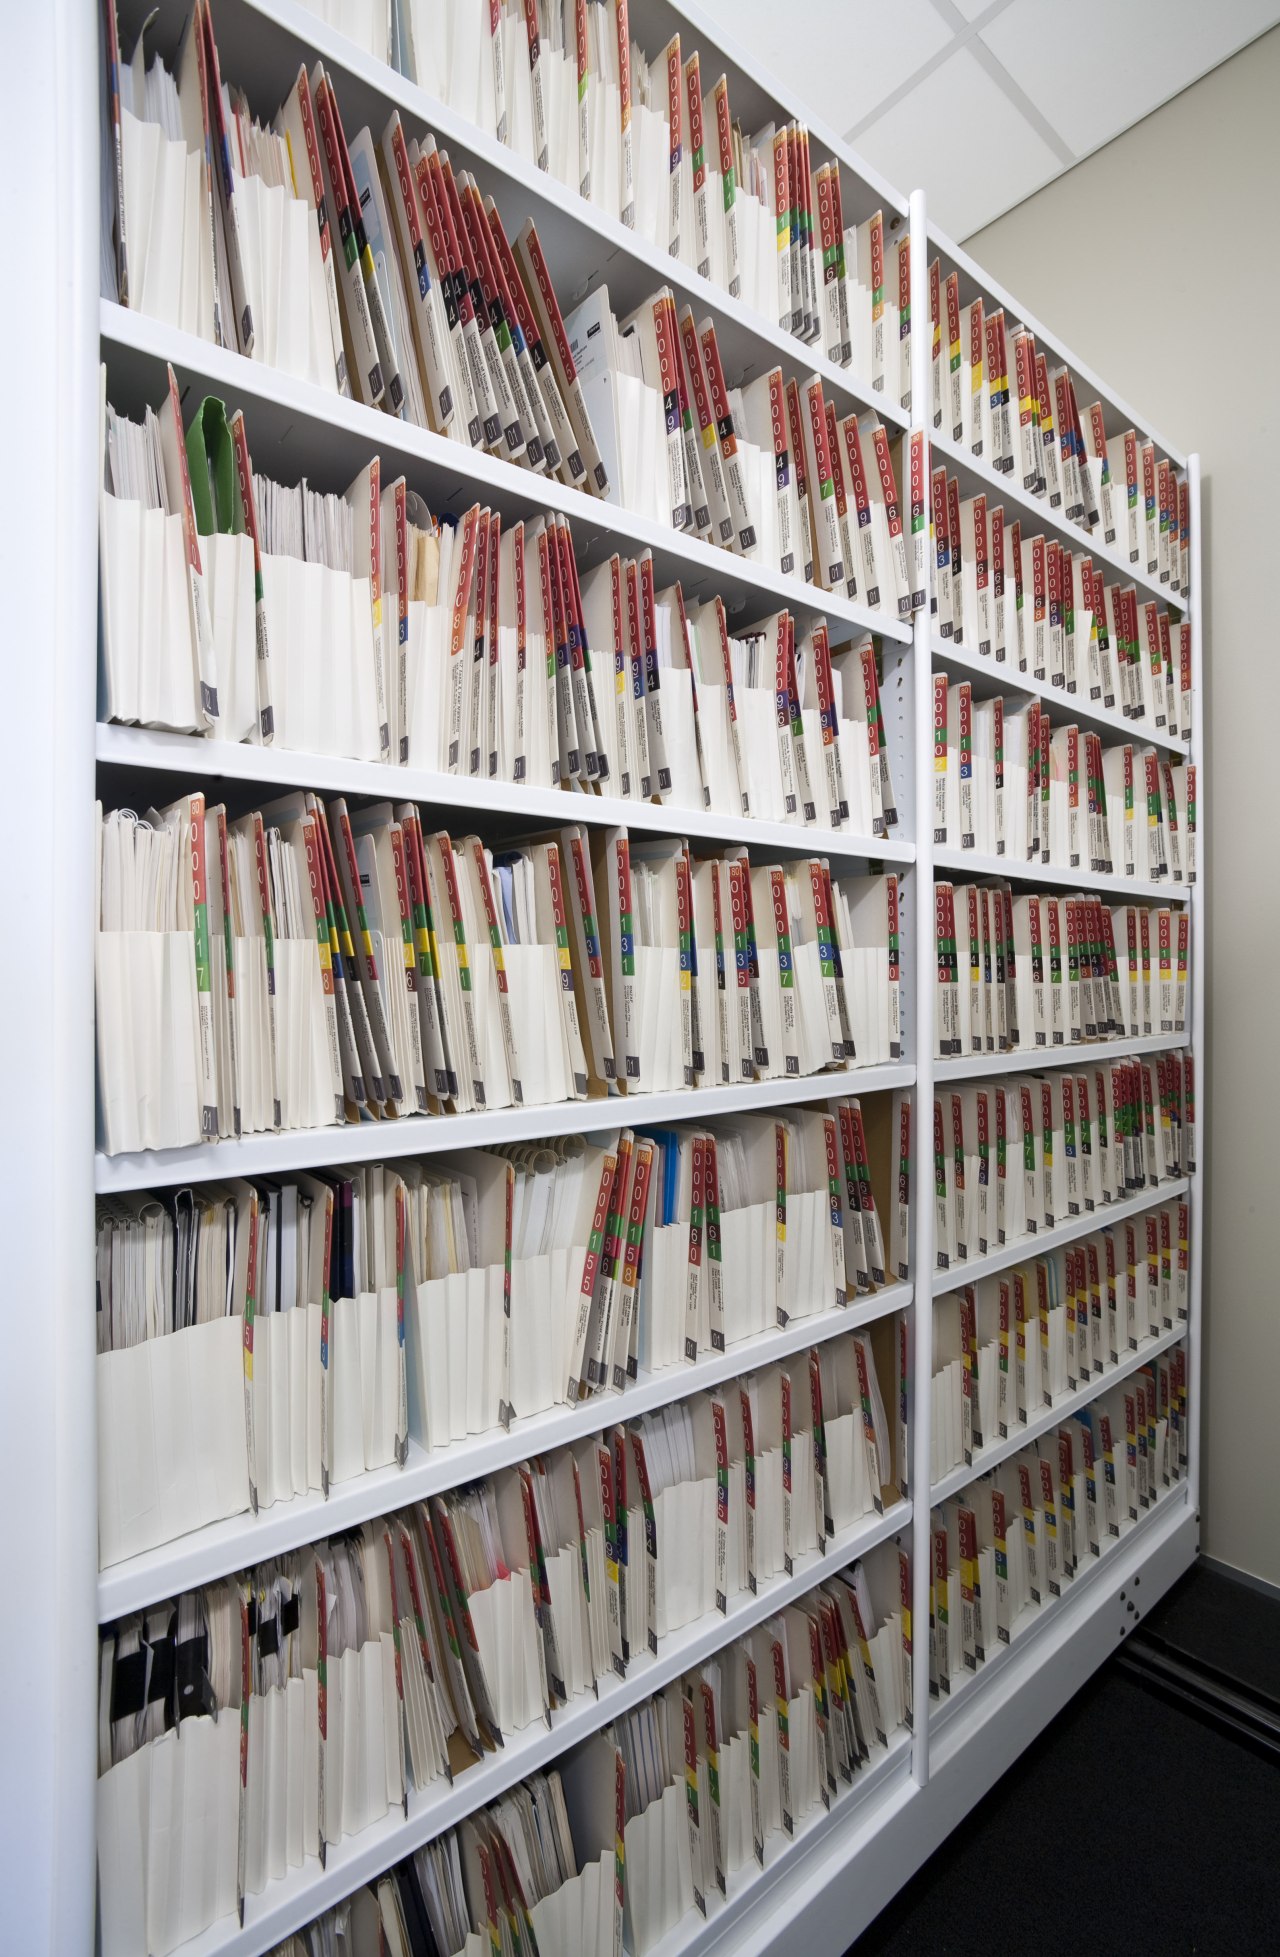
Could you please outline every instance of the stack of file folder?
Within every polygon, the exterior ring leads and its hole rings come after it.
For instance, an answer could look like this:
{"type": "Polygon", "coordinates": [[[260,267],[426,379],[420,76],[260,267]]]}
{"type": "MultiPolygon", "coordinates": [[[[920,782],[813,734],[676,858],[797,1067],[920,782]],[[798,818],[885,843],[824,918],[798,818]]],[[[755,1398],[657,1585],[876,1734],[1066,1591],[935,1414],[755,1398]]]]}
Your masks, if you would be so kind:
{"type": "Polygon", "coordinates": [[[1194,1172],[1196,1158],[1194,1072],[1191,1057],[1171,1052],[997,1080],[972,1082],[936,1093],[933,1108],[937,1268],[942,1270],[1144,1194],[1194,1172]]]}
{"type": "Polygon", "coordinates": [[[732,632],[720,597],[687,606],[680,583],[658,587],[651,552],[614,556],[580,574],[568,519],[551,514],[506,523],[484,504],[439,521],[400,476],[385,482],[376,456],[340,496],[276,481],[253,470],[245,418],[211,396],[198,403],[184,432],[173,370],[164,402],[134,423],[105,402],[101,526],[102,670],[106,718],[164,729],[536,787],[548,786],[882,837],[899,821],[880,694],[879,651],[867,632],[835,645],[825,619],[804,628],[786,608],[732,632]]]}
{"type": "MultiPolygon", "coordinates": [[[[534,1724],[554,1722],[554,1713],[691,1622],[764,1585],[884,1503],[900,1443],[886,1418],[870,1337],[855,1332],[845,1353],[829,1348],[530,1462],[118,1621],[101,1632],[98,1840],[104,1951],[169,1951],[329,1846],[356,1834],[534,1724]]],[[[768,1673],[821,1693],[829,1660],[840,1668],[835,1630],[788,1610],[787,1658],[780,1673],[765,1630],[768,1673]]],[[[845,1650],[876,1624],[872,1598],[862,1590],[856,1617],[848,1593],[845,1650]]],[[[632,1819],[663,1793],[669,1774],[643,1799],[641,1773],[632,1773],[632,1819]]],[[[783,1792],[783,1827],[797,1813],[783,1792]]]]}
{"type": "Polygon", "coordinates": [[[972,682],[933,675],[935,743],[934,842],[1007,859],[1011,865],[1028,862],[1186,885],[1196,881],[1197,780],[1195,763],[1144,743],[1109,741],[1072,721],[1055,727],[1050,709],[1036,700],[974,699],[972,682]]]}
{"type": "Polygon", "coordinates": [[[1091,892],[1017,891],[1007,884],[985,885],[936,882],[935,922],[938,959],[936,1053],[945,1056],[1052,1049],[1066,1045],[1159,1037],[1178,1040],[1187,1036],[1190,953],[1190,911],[1132,904],[1112,907],[1091,892]]]}
{"type": "Polygon", "coordinates": [[[897,1592],[909,1563],[904,1551],[874,1551],[565,1755],[556,1770],[531,1775],[510,1793],[435,1840],[277,1947],[272,1957],[305,1957],[333,1939],[355,1957],[427,1957],[436,1948],[474,1957],[521,1938],[549,1951],[649,1952],[689,1914],[712,1915],[732,1876],[775,1855],[811,1812],[827,1808],[910,1720],[910,1642],[897,1592]]]}
{"type": "Polygon", "coordinates": [[[1114,558],[1077,551],[1038,530],[1025,513],[1014,517],[984,491],[965,499],[957,480],[939,466],[932,477],[931,524],[935,555],[935,581],[930,610],[939,639],[1023,675],[1135,722],[1154,740],[1189,742],[1191,731],[1191,629],[1189,620],[1172,617],[1166,607],[1121,578],[1110,582],[1114,558]]]}
{"type": "MultiPolygon", "coordinates": [[[[541,474],[905,620],[923,603],[928,537],[923,436],[896,443],[875,413],[839,419],[817,376],[798,381],[777,368],[739,392],[722,364],[714,321],[678,309],[670,287],[662,287],[618,326],[603,285],[565,319],[533,219],[510,238],[494,199],[427,134],[418,142],[393,114],[378,138],[366,127],[346,136],[332,74],[303,68],[273,123],[263,126],[221,78],[208,0],[197,0],[171,70],[145,53],[145,27],[127,64],[119,60],[114,7],[108,7],[107,125],[114,150],[102,254],[108,294],[187,331],[541,474]]],[[[675,132],[675,185],[688,173],[698,268],[847,365],[855,355],[895,399],[909,370],[909,331],[886,353],[905,314],[885,294],[892,261],[902,260],[891,289],[900,302],[910,289],[905,244],[886,247],[882,213],[842,233],[838,165],[820,166],[815,196],[805,131],[767,129],[756,147],[732,129],[724,77],[713,90],[719,171],[708,169],[697,55],[662,108],[685,105],[698,126],[687,157],[675,132]]],[[[607,153],[621,163],[621,216],[635,222],[633,132],[658,165],[642,181],[659,184],[672,135],[662,116],[631,100],[625,4],[610,46],[621,70],[601,84],[623,104],[607,153]]],[[[552,72],[522,10],[482,15],[466,0],[456,21],[493,45],[495,87],[505,96],[502,20],[515,37],[513,83],[552,72]]],[[[618,116],[579,73],[580,127],[618,116]]],[[[330,568],[363,577],[362,549],[330,568]]],[[[255,533],[238,508],[216,527],[255,533]]],[[[609,205],[616,202],[608,168],[592,180],[609,205]]],[[[468,76],[489,73],[483,54],[463,59],[468,76]]],[[[142,506],[174,511],[175,483],[155,502],[142,506]]],[[[495,102],[494,134],[507,136],[506,107],[495,102]]],[[[545,115],[550,98],[538,87],[528,101],[545,115]]],[[[595,13],[578,41],[594,43],[595,13]]],[[[219,500],[236,502],[229,478],[219,500]]]]}
{"type": "Polygon", "coordinates": [[[1102,405],[1095,401],[1081,413],[1070,368],[1051,369],[1028,328],[1007,323],[1003,307],[987,313],[982,295],[961,307],[957,272],[943,278],[939,260],[929,266],[931,321],[931,410],[934,429],[997,475],[1008,475],[1024,493],[1043,498],[1059,520],[1079,526],[1139,575],[1165,586],[1179,602],[1189,597],[1189,486],[1185,475],[1130,430],[1108,437],[1102,405]]]}
{"type": "MultiPolygon", "coordinates": [[[[540,1544],[558,1498],[537,1467],[389,1518],[105,1627],[101,1636],[98,1810],[100,1917],[103,1953],[170,1952],[317,1856],[423,1795],[559,1704],[573,1629],[562,1586],[545,1583],[525,1544],[540,1544]]],[[[552,1948],[616,1948],[625,1916],[629,1948],[645,1950],[690,1908],[704,1912],[730,1872],[765,1854],[840,1790],[910,1717],[910,1641],[899,1597],[910,1592],[907,1557],[888,1542],[834,1575],[564,1756],[551,1776],[536,1775],[429,1846],[341,1908],[376,1950],[476,1949],[514,1929],[571,1939],[552,1948]]],[[[577,1540],[560,1558],[587,1613],[577,1540]]]]}
{"type": "Polygon", "coordinates": [[[1147,1341],[1186,1325],[1188,1314],[1190,1205],[1186,1200],[1154,1207],[1121,1224],[1105,1224],[1066,1246],[935,1299],[935,1366],[932,1395],[933,1480],[937,1481],[985,1447],[1003,1440],[1060,1398],[1104,1377],[1147,1341]]]}
{"type": "Polygon", "coordinates": [[[560,1103],[613,1093],[658,1092],[828,1072],[835,1075],[901,1058],[899,877],[832,875],[824,858],[758,865],[744,848],[696,858],[687,842],[575,827],[500,848],[428,828],[414,803],[356,808],[300,791],[234,819],[195,792],[164,810],[98,812],[97,1045],[101,1133],[108,1154],[352,1121],[560,1103]]]}
{"type": "MultiPolygon", "coordinates": [[[[114,0],[107,11],[107,121],[112,134],[111,193],[104,211],[103,274],[107,294],[207,337],[424,421],[424,398],[413,356],[439,382],[461,274],[490,302],[482,251],[469,232],[465,183],[419,187],[419,144],[384,134],[380,154],[363,128],[346,139],[332,72],[305,68],[271,123],[258,123],[240,91],[223,83],[208,0],[197,0],[171,67],[147,51],[144,28],[124,61],[114,0]]],[[[627,0],[440,0],[379,0],[359,6],[328,0],[314,10],[468,122],[766,320],[906,409],[911,405],[909,241],[880,209],[846,225],[840,164],[816,159],[807,127],[795,120],[746,132],[734,115],[727,76],[675,34],[663,49],[632,41],[627,0]]],[[[447,422],[460,394],[450,389],[429,411],[447,422]]]]}
{"type": "Polygon", "coordinates": [[[712,1131],[623,1131],[277,1179],[238,1180],[100,1200],[97,1219],[99,1551],[104,1568],[210,1523],[406,1462],[410,1443],[437,1452],[600,1394],[625,1394],[633,1382],[843,1306],[907,1275],[910,1151],[907,1102],[839,1102],[829,1114],[745,1115],[712,1131]],[[895,1187],[885,1231],[874,1193],[873,1180],[895,1187]]]}
{"type": "Polygon", "coordinates": [[[1017,1636],[1034,1612],[1069,1592],[1076,1579],[1187,1473],[1188,1425],[1186,1348],[1179,1346],[1102,1394],[1088,1407],[933,1510],[930,1631],[930,1692],[943,1696],[1017,1636]]]}

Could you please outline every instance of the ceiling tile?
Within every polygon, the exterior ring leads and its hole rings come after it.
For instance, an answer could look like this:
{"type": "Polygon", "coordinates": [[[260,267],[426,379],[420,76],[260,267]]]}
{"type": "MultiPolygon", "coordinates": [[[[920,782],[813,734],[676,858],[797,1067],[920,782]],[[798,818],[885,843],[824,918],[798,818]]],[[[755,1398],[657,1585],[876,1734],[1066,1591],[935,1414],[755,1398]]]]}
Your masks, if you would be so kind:
{"type": "Polygon", "coordinates": [[[981,30],[981,39],[1076,154],[1081,157],[1111,139],[1280,20],[1280,5],[1270,0],[1123,0],[1075,0],[1068,14],[1057,0],[1016,0],[981,30]]]}
{"type": "Polygon", "coordinates": [[[858,136],[857,149],[902,192],[923,186],[931,219],[952,236],[961,240],[1060,173],[1060,160],[987,73],[977,58],[961,47],[858,136]]]}
{"type": "Polygon", "coordinates": [[[950,41],[952,35],[928,0],[845,0],[838,8],[828,0],[733,0],[732,8],[722,0],[711,0],[710,13],[719,15],[727,29],[811,109],[815,117],[842,133],[873,112],[885,98],[950,41]]]}

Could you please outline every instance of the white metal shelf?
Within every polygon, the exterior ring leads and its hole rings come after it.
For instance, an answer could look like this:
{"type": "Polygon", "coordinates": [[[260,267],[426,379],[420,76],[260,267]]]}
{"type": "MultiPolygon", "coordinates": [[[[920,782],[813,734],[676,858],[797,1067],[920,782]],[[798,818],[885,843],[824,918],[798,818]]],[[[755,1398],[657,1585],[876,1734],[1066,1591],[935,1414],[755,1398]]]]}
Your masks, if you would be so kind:
{"type": "Polygon", "coordinates": [[[1186,903],[1193,885],[1169,880],[1152,881],[1114,874],[1093,872],[1086,864],[1074,868],[1055,863],[1044,864],[1037,859],[1023,861],[937,844],[932,851],[934,867],[951,875],[966,875],[971,881],[1013,881],[1043,886],[1054,885],[1074,891],[1097,893],[1130,900],[1186,903]]]}
{"type": "Polygon", "coordinates": [[[1141,1369],[1148,1361],[1187,1339],[1188,1325],[1184,1321],[1154,1337],[1147,1337],[1115,1364],[1090,1377],[1082,1386],[1059,1395],[1050,1407],[1040,1409],[1024,1424],[1011,1429],[1007,1435],[977,1449],[971,1462],[962,1464],[931,1485],[930,1502],[932,1508],[979,1480],[983,1475],[1091,1404],[1114,1385],[1141,1369]]]}
{"type": "Polygon", "coordinates": [[[1047,498],[1025,491],[1014,474],[1003,475],[937,429],[929,430],[929,441],[935,457],[945,461],[949,471],[960,478],[962,499],[977,492],[1034,518],[1036,527],[1053,534],[1074,549],[1084,552],[1126,584],[1132,584],[1144,599],[1155,599],[1185,615],[1189,609],[1189,597],[1172,594],[1168,587],[1122,559],[1118,551],[1105,543],[1100,531],[1092,532],[1070,521],[1049,505],[1047,498]]]}
{"type": "Polygon", "coordinates": [[[948,1293],[996,1272],[1036,1258],[1093,1231],[1125,1221],[1159,1203],[1177,1200],[1188,1192],[1190,1179],[1182,1176],[1144,1190],[1124,1201],[1106,1204],[1039,1233],[1018,1238],[987,1253],[934,1272],[932,1286],[934,1297],[948,1293]]]}
{"type": "Polygon", "coordinates": [[[100,763],[273,786],[303,786],[322,793],[396,798],[529,825],[589,823],[688,837],[692,840],[747,845],[799,855],[906,864],[915,860],[914,844],[890,838],[863,837],[848,831],[744,817],[529,784],[517,784],[270,746],[228,742],[131,726],[98,723],[95,752],[100,763]]]}
{"type": "Polygon", "coordinates": [[[214,1580],[556,1448],[571,1445],[614,1424],[679,1401],[808,1348],[862,1328],[911,1305],[913,1286],[896,1282],[846,1305],[801,1318],[717,1352],[708,1351],[693,1362],[641,1374],[622,1394],[610,1393],[513,1421],[511,1426],[432,1450],[411,1441],[406,1465],[379,1470],[333,1485],[328,1500],[318,1491],[209,1525],[102,1570],[98,1579],[98,1621],[105,1623],[201,1584],[214,1580]]]}
{"type": "Polygon", "coordinates": [[[1189,1034],[1156,1036],[1133,1039],[1116,1038],[1008,1051],[933,1058],[934,1082],[942,1082],[1001,1075],[1013,1072],[1053,1069],[1076,1060],[1109,1062],[1111,1058],[1125,1058],[1181,1049],[1189,1043],[1189,1034]]]}
{"type": "Polygon", "coordinates": [[[578,563],[588,567],[618,548],[629,554],[652,550],[659,585],[679,579],[688,599],[721,595],[734,623],[788,607],[804,619],[825,616],[840,642],[851,635],[842,626],[906,642],[911,626],[792,577],[785,576],[636,513],[384,413],[103,299],[100,330],[112,404],[136,410],[161,398],[164,384],[153,363],[168,362],[178,375],[181,392],[191,385],[245,408],[248,438],[255,469],[310,477],[324,487],[343,488],[375,453],[406,472],[415,486],[430,478],[429,506],[464,509],[479,496],[509,519],[548,509],[570,518],[578,563]]]}
{"type": "Polygon", "coordinates": [[[99,1151],[95,1159],[95,1190],[100,1195],[220,1177],[270,1175],[337,1163],[351,1164],[625,1126],[659,1125],[911,1086],[915,1076],[911,1063],[895,1064],[701,1089],[601,1097],[580,1101],[436,1116],[419,1116],[253,1136],[160,1151],[140,1151],[111,1156],[99,1151]]]}
{"type": "Polygon", "coordinates": [[[965,286],[984,293],[1004,309],[1010,322],[1021,323],[1033,333],[1040,351],[1054,354],[1057,363],[1067,365],[1087,392],[1077,403],[1082,414],[1093,398],[1112,410],[1119,427],[1107,426],[1110,438],[1131,427],[1179,468],[1187,468],[1188,460],[1153,430],[1146,418],[1140,415],[1071,352],[1060,339],[1031,314],[957,243],[930,222],[927,229],[930,258],[935,252],[961,274],[962,303],[966,303],[965,286]]]}
{"type": "Polygon", "coordinates": [[[1117,735],[1127,742],[1141,742],[1180,756],[1189,754],[1190,743],[1167,735],[1166,731],[1149,727],[1145,720],[1132,720],[1116,709],[1111,709],[1023,672],[1006,661],[999,662],[962,643],[943,639],[934,633],[931,644],[933,666],[947,670],[949,676],[975,681],[979,697],[988,698],[995,694],[1018,693],[1043,699],[1063,715],[1062,725],[1076,723],[1105,735],[1117,735]]]}
{"type": "Polygon", "coordinates": [[[1011,1627],[1009,1644],[998,1644],[973,1673],[966,1672],[953,1680],[949,1694],[931,1704],[930,1723],[939,1737],[959,1715],[979,1716],[1000,1673],[1044,1633],[1073,1611],[1085,1608],[1083,1600],[1094,1587],[1105,1584],[1118,1558],[1132,1562],[1135,1551],[1141,1551],[1146,1539],[1177,1526],[1190,1504],[1190,1485],[1185,1477],[1160,1493],[1154,1503],[1118,1538],[1109,1538],[1099,1556],[1078,1565],[1076,1574],[1064,1587],[1061,1594],[1024,1607],[1011,1627]]]}
{"type": "Polygon", "coordinates": [[[407,1817],[397,1808],[361,1832],[330,1846],[324,1868],[315,1855],[245,1903],[245,1924],[228,1917],[179,1947],[178,1957],[256,1957],[393,1864],[595,1732],[881,1542],[894,1538],[911,1520],[911,1503],[901,1500],[880,1516],[865,1518],[820,1554],[815,1551],[797,1560],[795,1571],[735,1600],[724,1616],[714,1612],[662,1640],[656,1657],[646,1653],[633,1658],[625,1678],[607,1675],[600,1680],[598,1694],[584,1693],[553,1715],[553,1726],[533,1725],[453,1779],[410,1794],[407,1817]]]}

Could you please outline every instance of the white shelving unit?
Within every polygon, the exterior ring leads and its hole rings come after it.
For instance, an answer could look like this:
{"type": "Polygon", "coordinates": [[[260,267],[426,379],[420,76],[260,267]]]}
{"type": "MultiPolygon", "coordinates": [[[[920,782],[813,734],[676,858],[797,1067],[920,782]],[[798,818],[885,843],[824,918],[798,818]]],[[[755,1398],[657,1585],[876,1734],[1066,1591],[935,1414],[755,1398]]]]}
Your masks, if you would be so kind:
{"type": "MultiPolygon", "coordinates": [[[[1188,1044],[1196,1055],[1199,1135],[1205,1135],[1204,890],[979,857],[932,845],[931,670],[965,674],[984,690],[1040,695],[1105,734],[1131,733],[1129,721],[935,638],[927,607],[909,627],[251,362],[100,299],[97,11],[84,0],[52,0],[12,21],[0,102],[27,161],[24,193],[31,234],[57,241],[48,304],[14,319],[13,443],[25,466],[6,494],[24,575],[14,579],[5,796],[12,849],[23,858],[22,986],[10,1088],[22,1131],[5,1164],[16,1229],[6,1359],[23,1397],[0,1447],[9,1487],[9,1547],[36,1621],[5,1613],[20,1697],[4,1778],[6,1932],[22,1950],[90,1951],[94,1924],[98,1623],[606,1425],[905,1308],[912,1324],[911,1495],[798,1563],[793,1574],[664,1640],[660,1650],[467,1771],[248,1900],[243,1926],[226,1919],[184,1948],[187,1957],[257,1953],[875,1544],[899,1536],[912,1545],[915,1725],[787,1842],[670,1934],[660,1953],[842,1951],[1127,1631],[1126,1588],[1140,1572],[1146,1609],[1194,1557],[1198,1524],[1203,1172],[939,1272],[920,1139],[936,1082],[1037,1068],[1109,1046],[934,1060],[934,871],[1188,903],[1193,917],[1190,1038],[1112,1043],[1126,1054],[1188,1044]],[[339,1128],[134,1156],[95,1155],[92,938],[94,784],[170,778],[413,799],[496,825],[571,818],[900,868],[904,874],[903,1062],[847,1075],[628,1099],[627,1119],[662,1122],[908,1086],[915,1092],[912,1281],[635,1383],[625,1400],[558,1410],[450,1449],[411,1448],[407,1465],[208,1528],[102,1572],[97,1571],[93,1195],[578,1131],[616,1120],[616,1101],[339,1128]],[[801,620],[825,614],[837,642],[870,628],[884,641],[884,707],[904,822],[892,841],[556,793],[95,723],[98,362],[120,406],[158,399],[166,360],[186,387],[245,406],[260,467],[344,483],[376,451],[441,511],[482,497],[505,514],[563,510],[584,566],[617,548],[653,550],[660,581],[679,578],[688,597],[720,595],[741,622],[789,605],[801,620]],[[930,1507],[1184,1336],[1180,1330],[1149,1342],[930,1488],[932,1296],[1189,1190],[1192,1209],[1189,1351],[1191,1471],[1057,1599],[1020,1619],[1011,1642],[941,1702],[929,1698],[930,1507]]],[[[344,114],[380,129],[394,107],[413,131],[429,126],[505,211],[535,217],[559,291],[571,302],[605,278],[619,312],[663,282],[714,319],[732,381],[773,366],[819,375],[841,411],[872,404],[894,430],[909,424],[902,410],[521,161],[292,0],[217,0],[216,27],[224,75],[274,102],[318,55],[335,73],[344,114]]],[[[847,223],[879,207],[912,237],[913,427],[929,404],[927,260],[960,272],[963,301],[981,291],[1068,365],[1116,428],[1147,426],[948,240],[927,226],[923,192],[902,198],[791,99],[695,4],[632,0],[631,33],[655,56],[674,30],[721,63],[745,127],[795,115],[808,124],[814,158],[840,161],[847,223]]],[[[1158,598],[1165,593],[926,425],[935,459],[1158,598]]],[[[1205,864],[1199,463],[1157,442],[1190,477],[1194,713],[1201,865],[1205,864]]],[[[175,40],[187,0],[162,0],[159,44],[175,40]]]]}

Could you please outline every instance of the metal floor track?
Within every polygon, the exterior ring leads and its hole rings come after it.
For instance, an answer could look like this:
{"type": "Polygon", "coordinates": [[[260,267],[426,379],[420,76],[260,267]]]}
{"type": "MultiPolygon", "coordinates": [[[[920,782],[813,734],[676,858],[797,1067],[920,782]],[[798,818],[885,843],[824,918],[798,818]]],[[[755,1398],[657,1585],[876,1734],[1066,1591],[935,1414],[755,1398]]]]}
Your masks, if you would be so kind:
{"type": "Polygon", "coordinates": [[[1145,1626],[1128,1639],[1115,1657],[1115,1664],[1139,1682],[1264,1755],[1280,1761],[1280,1700],[1175,1645],[1160,1633],[1145,1626]]]}

